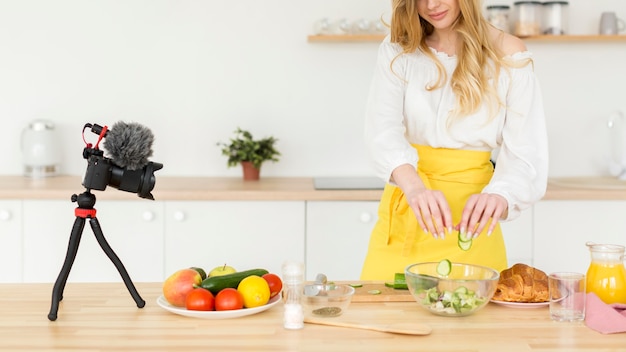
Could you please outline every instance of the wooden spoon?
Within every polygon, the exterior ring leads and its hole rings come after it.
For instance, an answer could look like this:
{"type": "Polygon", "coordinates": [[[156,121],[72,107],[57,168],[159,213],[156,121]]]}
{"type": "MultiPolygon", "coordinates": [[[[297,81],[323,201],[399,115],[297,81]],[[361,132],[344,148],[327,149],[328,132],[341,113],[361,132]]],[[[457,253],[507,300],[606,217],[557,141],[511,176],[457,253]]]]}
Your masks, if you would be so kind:
{"type": "Polygon", "coordinates": [[[417,323],[402,323],[380,324],[366,324],[344,321],[339,321],[326,318],[314,318],[306,317],[304,323],[341,327],[361,329],[398,334],[413,335],[427,335],[431,333],[432,329],[431,327],[425,324],[417,323]]]}

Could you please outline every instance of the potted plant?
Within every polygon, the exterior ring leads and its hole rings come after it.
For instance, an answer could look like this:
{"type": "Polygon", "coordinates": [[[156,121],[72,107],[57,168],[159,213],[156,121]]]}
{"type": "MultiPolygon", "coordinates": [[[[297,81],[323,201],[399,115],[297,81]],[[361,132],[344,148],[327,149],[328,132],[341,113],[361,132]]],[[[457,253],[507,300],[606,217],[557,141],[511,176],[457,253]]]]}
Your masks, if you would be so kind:
{"type": "Polygon", "coordinates": [[[274,145],[278,139],[273,137],[269,137],[257,140],[254,139],[251,133],[238,127],[235,131],[235,136],[230,139],[230,143],[217,142],[221,148],[222,154],[228,157],[227,166],[232,167],[241,164],[243,169],[243,176],[244,180],[258,180],[260,175],[260,168],[265,161],[278,162],[280,154],[276,149],[274,145]]]}

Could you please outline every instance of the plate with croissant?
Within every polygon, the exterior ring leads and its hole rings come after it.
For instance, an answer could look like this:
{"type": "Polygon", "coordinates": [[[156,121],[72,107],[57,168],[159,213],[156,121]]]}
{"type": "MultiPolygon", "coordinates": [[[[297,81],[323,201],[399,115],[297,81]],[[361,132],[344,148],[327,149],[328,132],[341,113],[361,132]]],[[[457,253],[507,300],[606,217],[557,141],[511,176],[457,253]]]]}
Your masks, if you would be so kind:
{"type": "Polygon", "coordinates": [[[535,308],[544,307],[549,305],[548,278],[545,272],[526,264],[518,263],[511,267],[502,271],[499,280],[496,290],[491,302],[501,305],[514,308],[535,308]]]}

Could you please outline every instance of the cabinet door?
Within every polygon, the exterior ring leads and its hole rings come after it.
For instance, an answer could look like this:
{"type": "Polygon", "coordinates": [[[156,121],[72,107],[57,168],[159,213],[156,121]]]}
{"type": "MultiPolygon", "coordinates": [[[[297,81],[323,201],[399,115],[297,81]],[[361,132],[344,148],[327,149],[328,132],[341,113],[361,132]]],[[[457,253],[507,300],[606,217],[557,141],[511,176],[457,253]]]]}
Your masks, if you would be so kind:
{"type": "Polygon", "coordinates": [[[589,250],[585,245],[587,241],[612,244],[626,245],[626,219],[623,214],[626,209],[626,201],[542,201],[535,205],[534,246],[534,262],[536,266],[548,273],[558,271],[572,271],[586,273],[590,260],[589,250]]]}
{"type": "MultiPolygon", "coordinates": [[[[96,215],[105,238],[124,266],[133,281],[161,281],[163,276],[163,204],[159,202],[137,201],[101,201],[96,204],[96,215]]],[[[73,225],[76,218],[74,212],[76,204],[69,201],[29,200],[24,202],[24,282],[55,282],[64,262],[73,225]]],[[[114,265],[97,243],[88,219],[86,219],[79,247],[68,281],[73,282],[121,282],[122,278],[114,265]]]]}
{"type": "Polygon", "coordinates": [[[358,280],[367,251],[370,235],[377,218],[378,201],[307,201],[306,251],[306,280],[314,280],[317,273],[323,273],[331,280],[358,280]]]}
{"type": "Polygon", "coordinates": [[[528,265],[533,265],[533,209],[526,209],[517,219],[507,222],[502,222],[500,223],[506,246],[509,267],[516,263],[524,263],[528,265]]]}
{"type": "Polygon", "coordinates": [[[14,283],[22,281],[22,251],[21,238],[22,210],[22,202],[18,200],[13,201],[9,200],[0,201],[0,240],[2,244],[0,247],[0,283],[14,283]]]}
{"type": "Polygon", "coordinates": [[[165,268],[166,276],[180,269],[194,266],[201,267],[208,271],[215,267],[226,263],[238,270],[245,270],[255,268],[263,268],[280,275],[283,262],[289,260],[304,262],[304,201],[167,201],[166,205],[165,268]]]}

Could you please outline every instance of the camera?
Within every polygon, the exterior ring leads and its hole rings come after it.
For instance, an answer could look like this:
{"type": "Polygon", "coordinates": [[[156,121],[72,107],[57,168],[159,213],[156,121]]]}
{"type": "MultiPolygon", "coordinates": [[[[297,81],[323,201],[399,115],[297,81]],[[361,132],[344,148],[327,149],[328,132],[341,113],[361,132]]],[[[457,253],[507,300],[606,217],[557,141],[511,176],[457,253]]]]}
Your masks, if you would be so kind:
{"type": "MultiPolygon", "coordinates": [[[[141,168],[134,170],[120,166],[113,160],[104,156],[103,150],[98,149],[98,143],[94,148],[89,144],[83,149],[83,156],[87,161],[88,165],[83,182],[83,186],[88,189],[103,191],[109,186],[125,191],[133,193],[137,193],[139,197],[147,199],[155,200],[151,192],[154,188],[156,179],[154,173],[163,168],[163,164],[149,161],[146,165],[141,168]]],[[[106,126],[104,127],[97,125],[86,124],[85,128],[90,127],[93,133],[100,135],[100,139],[105,137],[108,131],[106,126]]],[[[150,154],[152,151],[145,151],[144,154],[150,154]]],[[[129,143],[133,143],[132,137],[131,135],[129,143]]]]}

